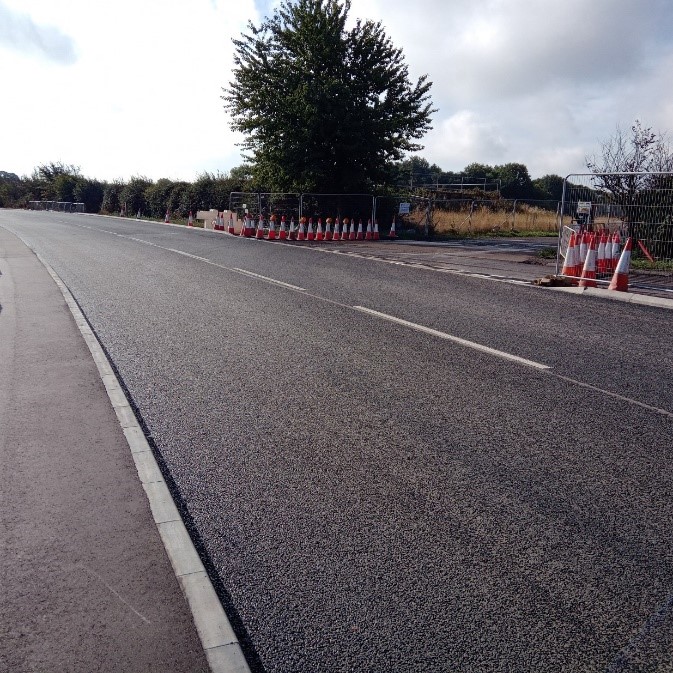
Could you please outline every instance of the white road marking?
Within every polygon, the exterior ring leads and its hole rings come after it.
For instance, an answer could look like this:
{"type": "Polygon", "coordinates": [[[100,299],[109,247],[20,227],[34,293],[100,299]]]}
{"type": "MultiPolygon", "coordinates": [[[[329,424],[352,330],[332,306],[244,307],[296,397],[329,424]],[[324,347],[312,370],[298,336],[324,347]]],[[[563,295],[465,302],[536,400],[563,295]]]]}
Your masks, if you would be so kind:
{"type": "Polygon", "coordinates": [[[478,351],[540,370],[549,370],[551,367],[502,351],[467,340],[415,323],[405,320],[361,306],[353,306],[355,310],[419,331],[436,337],[441,338],[478,351]]]}
{"type": "Polygon", "coordinates": [[[241,274],[271,283],[296,291],[301,292],[306,292],[305,288],[303,288],[271,278],[238,268],[233,268],[228,270],[234,271],[241,274]]]}

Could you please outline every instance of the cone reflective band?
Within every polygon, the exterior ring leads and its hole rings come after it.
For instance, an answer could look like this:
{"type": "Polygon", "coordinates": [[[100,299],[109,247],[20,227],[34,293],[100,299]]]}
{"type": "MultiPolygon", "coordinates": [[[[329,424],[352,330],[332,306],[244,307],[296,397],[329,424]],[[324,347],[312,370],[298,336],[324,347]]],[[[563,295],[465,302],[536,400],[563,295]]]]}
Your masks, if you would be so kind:
{"type": "Polygon", "coordinates": [[[629,275],[630,262],[632,246],[632,240],[630,237],[625,244],[624,249],[620,258],[608,289],[612,290],[625,292],[628,291],[629,275]]]}

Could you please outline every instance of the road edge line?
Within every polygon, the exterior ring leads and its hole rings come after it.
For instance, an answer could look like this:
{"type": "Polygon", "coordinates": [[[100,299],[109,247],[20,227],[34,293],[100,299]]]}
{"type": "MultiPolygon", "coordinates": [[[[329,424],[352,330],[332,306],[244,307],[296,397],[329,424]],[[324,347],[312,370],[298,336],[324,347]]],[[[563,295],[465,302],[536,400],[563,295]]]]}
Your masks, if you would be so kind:
{"type": "Polygon", "coordinates": [[[157,530],[192,615],[211,673],[250,673],[250,669],[226,613],[185,526],[147,440],[118,379],[102,347],[70,291],[58,275],[40,254],[33,250],[59,289],[91,354],[129,447],[142,487],[146,494],[157,530]]]}

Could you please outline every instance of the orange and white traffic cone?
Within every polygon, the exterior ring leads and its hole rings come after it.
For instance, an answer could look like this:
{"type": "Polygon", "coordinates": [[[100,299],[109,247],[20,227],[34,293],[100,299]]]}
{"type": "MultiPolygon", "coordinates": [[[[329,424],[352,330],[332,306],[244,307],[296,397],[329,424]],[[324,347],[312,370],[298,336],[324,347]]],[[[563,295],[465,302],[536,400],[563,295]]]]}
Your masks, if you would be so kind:
{"type": "Polygon", "coordinates": [[[340,236],[339,227],[340,226],[339,217],[336,217],[334,225],[334,232],[332,238],[333,241],[338,241],[340,240],[340,236]]]}
{"type": "Polygon", "coordinates": [[[189,227],[193,227],[193,218],[192,213],[193,212],[189,211],[188,224],[187,226],[189,227]]]}
{"type": "Polygon", "coordinates": [[[170,223],[170,214],[169,210],[167,210],[165,215],[165,219],[164,222],[166,223],[170,223]]]}
{"type": "Polygon", "coordinates": [[[275,215],[271,215],[269,222],[268,240],[275,240],[276,238],[275,223],[275,215]]]}
{"type": "Polygon", "coordinates": [[[300,220],[298,233],[297,238],[298,241],[303,241],[306,239],[304,222],[305,218],[302,217],[300,220]]]}
{"type": "Polygon", "coordinates": [[[355,241],[356,239],[355,226],[355,222],[353,218],[350,223],[350,228],[348,238],[349,241],[355,241]]]}
{"type": "Polygon", "coordinates": [[[578,264],[576,244],[576,233],[573,231],[570,238],[563,267],[560,275],[570,277],[575,283],[575,279],[580,275],[578,268],[578,264]]]}
{"type": "Polygon", "coordinates": [[[230,215],[227,232],[232,235],[235,235],[235,229],[234,225],[233,214],[230,214],[230,215]]]}
{"type": "Polygon", "coordinates": [[[367,225],[365,236],[365,240],[372,240],[373,236],[372,226],[372,222],[370,218],[367,225]]]}
{"type": "Polygon", "coordinates": [[[291,216],[290,226],[289,231],[289,240],[297,240],[297,234],[295,222],[293,216],[291,216]]]}
{"type": "Polygon", "coordinates": [[[375,220],[374,223],[373,236],[373,240],[380,240],[380,236],[378,224],[377,220],[375,220]]]}
{"type": "Polygon", "coordinates": [[[318,218],[317,229],[316,235],[315,238],[316,241],[322,241],[324,240],[324,236],[321,218],[318,218]]]}
{"type": "Polygon", "coordinates": [[[363,231],[362,220],[360,219],[358,224],[358,228],[356,236],[356,240],[363,240],[363,231]]]}
{"type": "Polygon", "coordinates": [[[579,265],[583,268],[586,260],[588,249],[588,245],[590,241],[590,238],[586,231],[579,234],[579,265]]]}
{"type": "Polygon", "coordinates": [[[597,287],[596,278],[596,239],[592,236],[590,239],[585,261],[579,283],[579,287],[597,287]]]}
{"type": "Polygon", "coordinates": [[[620,255],[620,248],[621,242],[619,232],[615,231],[614,235],[610,244],[610,270],[612,273],[616,269],[617,265],[620,255]]]}
{"type": "Polygon", "coordinates": [[[313,222],[312,218],[309,218],[307,227],[307,231],[306,240],[311,241],[315,240],[315,235],[313,229],[313,222]]]}
{"type": "Polygon", "coordinates": [[[279,234],[279,240],[287,240],[286,222],[286,218],[283,214],[281,217],[280,229],[279,234]]]}
{"type": "Polygon", "coordinates": [[[262,215],[260,214],[257,228],[256,233],[256,239],[263,239],[264,237],[264,220],[262,215]]]}
{"type": "Polygon", "coordinates": [[[608,289],[611,290],[626,292],[628,291],[630,262],[632,247],[632,239],[628,238],[627,240],[608,289]]]}
{"type": "Polygon", "coordinates": [[[332,223],[332,219],[327,217],[326,222],[324,240],[327,241],[332,241],[333,239],[333,235],[331,229],[332,223]]]}
{"type": "Polygon", "coordinates": [[[598,274],[605,274],[607,271],[606,255],[606,251],[607,237],[604,231],[603,231],[600,236],[598,247],[597,256],[597,270],[598,274]]]}
{"type": "Polygon", "coordinates": [[[390,230],[388,236],[389,238],[393,239],[397,237],[396,232],[396,221],[394,216],[393,218],[390,230]]]}

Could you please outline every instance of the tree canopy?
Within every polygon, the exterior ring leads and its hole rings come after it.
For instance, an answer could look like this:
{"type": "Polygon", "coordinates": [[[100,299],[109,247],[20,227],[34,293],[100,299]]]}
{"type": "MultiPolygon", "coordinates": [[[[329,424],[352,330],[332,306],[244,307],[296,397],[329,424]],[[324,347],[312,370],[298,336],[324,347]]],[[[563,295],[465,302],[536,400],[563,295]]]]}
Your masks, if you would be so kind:
{"type": "Polygon", "coordinates": [[[258,26],[248,23],[249,33],[235,40],[235,67],[232,81],[222,97],[230,110],[232,128],[245,134],[242,146],[252,164],[255,178],[273,190],[347,192],[368,188],[384,180],[389,163],[401,160],[405,153],[422,149],[417,142],[431,128],[430,119],[433,112],[429,94],[431,83],[422,75],[415,84],[411,82],[401,49],[395,47],[385,33],[381,23],[357,20],[351,29],[346,28],[351,0],[286,0],[258,26]]]}

